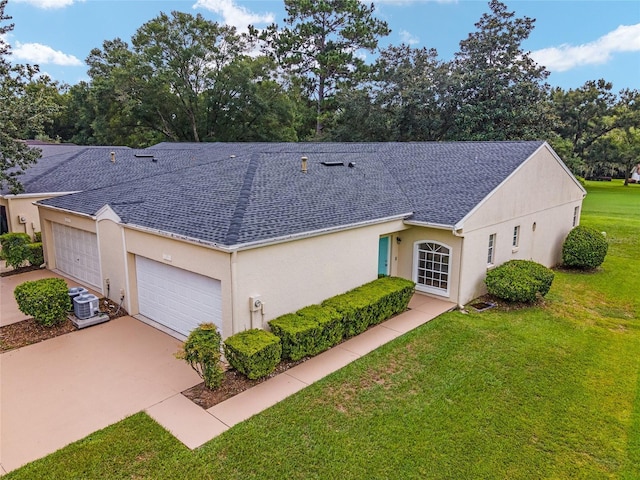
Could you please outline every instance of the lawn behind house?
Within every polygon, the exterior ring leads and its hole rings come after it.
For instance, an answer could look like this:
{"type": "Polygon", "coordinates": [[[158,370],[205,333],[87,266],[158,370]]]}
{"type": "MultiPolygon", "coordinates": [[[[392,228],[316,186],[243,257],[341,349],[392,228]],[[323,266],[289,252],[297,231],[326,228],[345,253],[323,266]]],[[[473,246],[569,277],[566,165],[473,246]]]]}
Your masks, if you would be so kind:
{"type": "Polygon", "coordinates": [[[640,187],[590,182],[581,223],[606,232],[611,246],[605,264],[595,274],[559,271],[544,306],[507,312],[491,310],[480,313],[449,313],[394,341],[191,452],[144,414],[137,414],[4,477],[8,479],[111,478],[365,479],[380,478],[498,478],[521,479],[541,478],[640,479],[640,187]]]}

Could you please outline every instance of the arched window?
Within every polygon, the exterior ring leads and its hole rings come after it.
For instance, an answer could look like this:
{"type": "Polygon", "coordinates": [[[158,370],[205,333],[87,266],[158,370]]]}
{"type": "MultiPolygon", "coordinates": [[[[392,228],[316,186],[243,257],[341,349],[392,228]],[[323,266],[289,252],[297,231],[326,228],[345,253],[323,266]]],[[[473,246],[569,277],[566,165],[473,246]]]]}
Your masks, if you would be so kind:
{"type": "Polygon", "coordinates": [[[448,295],[449,291],[450,271],[450,248],[443,244],[436,242],[424,241],[422,242],[417,242],[414,247],[414,277],[413,279],[416,283],[416,289],[421,291],[443,295],[448,295]]]}

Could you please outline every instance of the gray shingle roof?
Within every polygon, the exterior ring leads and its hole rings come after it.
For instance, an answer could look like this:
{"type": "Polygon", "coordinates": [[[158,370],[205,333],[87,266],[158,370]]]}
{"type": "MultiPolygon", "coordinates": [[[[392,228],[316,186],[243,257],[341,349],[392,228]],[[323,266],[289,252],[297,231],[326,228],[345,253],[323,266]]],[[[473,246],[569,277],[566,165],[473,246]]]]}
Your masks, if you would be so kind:
{"type": "MultiPolygon", "coordinates": [[[[207,152],[200,149],[156,149],[152,151],[131,149],[127,147],[81,147],[56,155],[51,155],[40,159],[37,163],[26,170],[19,178],[27,194],[84,191],[109,186],[131,180],[151,177],[159,174],[182,169],[208,162],[210,158],[207,152]],[[153,154],[155,161],[148,157],[140,157],[135,155],[148,155],[153,154]],[[116,163],[111,162],[111,152],[115,153],[116,163]]],[[[9,192],[3,190],[2,195],[9,192]]]]}
{"type": "Polygon", "coordinates": [[[106,203],[127,223],[224,246],[256,242],[396,217],[404,217],[413,221],[452,226],[459,221],[540,147],[544,142],[460,142],[456,143],[384,143],[350,144],[312,143],[280,144],[206,144],[184,148],[162,144],[144,151],[159,157],[155,165],[146,158],[125,176],[105,187],[45,200],[40,203],[94,216],[106,203]],[[308,174],[300,173],[302,155],[309,157],[308,174]],[[324,166],[321,162],[344,162],[344,166],[324,166]]]}

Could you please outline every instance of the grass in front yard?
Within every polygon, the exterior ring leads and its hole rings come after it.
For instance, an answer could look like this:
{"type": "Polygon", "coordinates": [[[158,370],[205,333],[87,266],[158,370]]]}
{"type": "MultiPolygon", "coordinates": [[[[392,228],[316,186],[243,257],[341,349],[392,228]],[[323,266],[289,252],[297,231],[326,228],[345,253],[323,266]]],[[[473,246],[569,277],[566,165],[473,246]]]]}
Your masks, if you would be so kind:
{"type": "Polygon", "coordinates": [[[604,266],[595,274],[559,271],[544,306],[522,310],[449,313],[383,347],[259,415],[239,425],[192,453],[148,417],[140,413],[7,475],[7,479],[30,478],[151,478],[272,479],[471,478],[609,478],[640,479],[640,233],[640,190],[590,182],[582,223],[607,232],[611,246],[604,266]]]}

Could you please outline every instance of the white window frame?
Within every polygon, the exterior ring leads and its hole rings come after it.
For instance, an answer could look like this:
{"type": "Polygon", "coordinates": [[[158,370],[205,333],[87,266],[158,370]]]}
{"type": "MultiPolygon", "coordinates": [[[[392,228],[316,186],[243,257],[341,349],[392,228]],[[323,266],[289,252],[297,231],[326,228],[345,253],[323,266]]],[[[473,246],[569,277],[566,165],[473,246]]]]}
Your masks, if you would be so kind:
{"type": "Polygon", "coordinates": [[[580,208],[579,206],[576,206],[574,209],[573,217],[572,226],[575,227],[579,224],[578,223],[580,208]]]}
{"type": "Polygon", "coordinates": [[[498,234],[494,233],[489,235],[489,242],[487,254],[487,265],[492,267],[495,263],[495,251],[497,235],[498,234]]]}
{"type": "Polygon", "coordinates": [[[514,227],[513,236],[512,246],[517,249],[519,247],[520,233],[520,225],[518,225],[514,227]]]}
{"type": "Polygon", "coordinates": [[[416,290],[436,295],[449,297],[450,289],[452,278],[451,270],[452,266],[452,247],[446,244],[432,240],[422,240],[414,243],[413,274],[413,280],[416,284],[416,290]],[[447,261],[444,263],[440,260],[432,262],[441,266],[440,270],[430,269],[424,268],[427,272],[431,272],[435,276],[446,274],[446,280],[442,282],[442,278],[435,280],[442,283],[446,283],[446,288],[431,286],[419,282],[420,275],[419,274],[421,257],[420,259],[420,253],[429,251],[419,248],[423,245],[430,245],[446,251],[431,251],[436,256],[446,257],[447,261]],[[446,265],[447,269],[442,271],[442,265],[446,265]]]}

